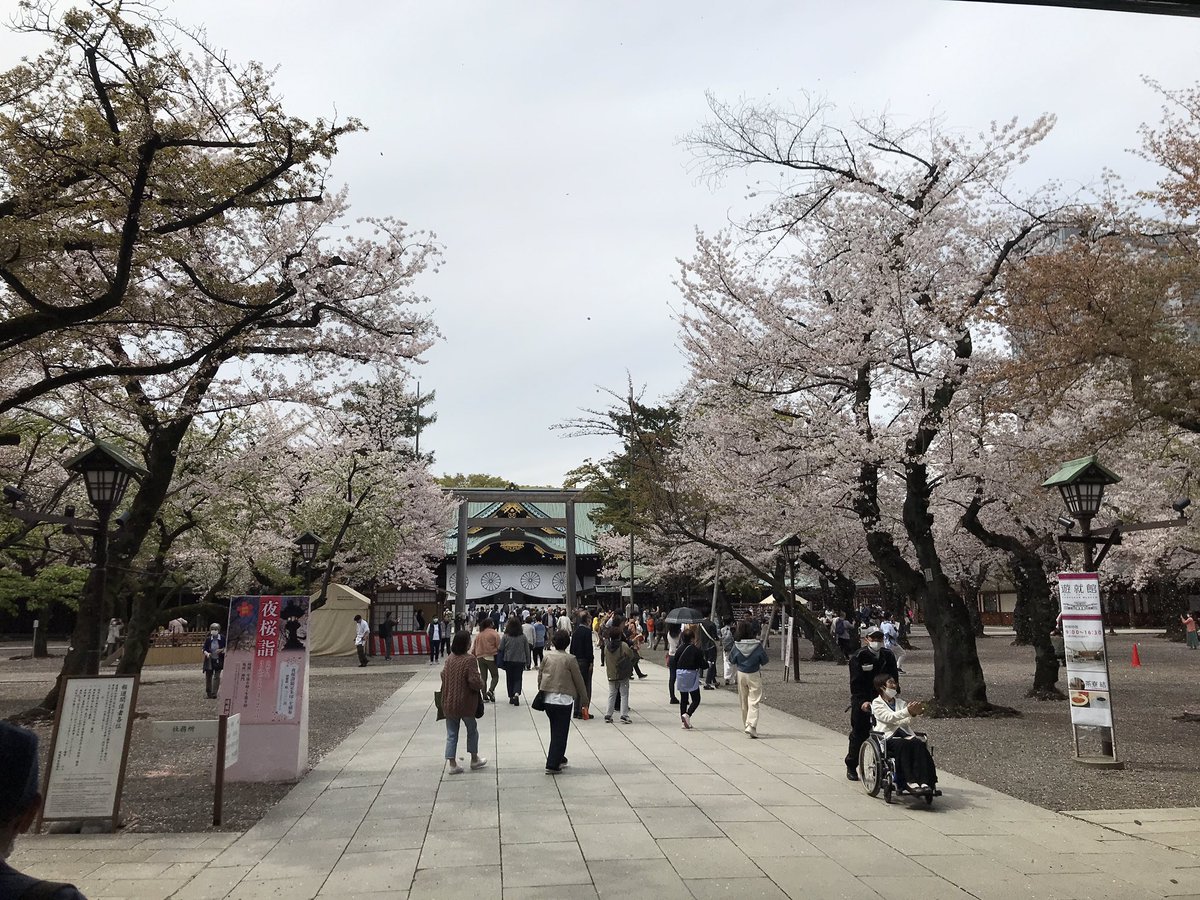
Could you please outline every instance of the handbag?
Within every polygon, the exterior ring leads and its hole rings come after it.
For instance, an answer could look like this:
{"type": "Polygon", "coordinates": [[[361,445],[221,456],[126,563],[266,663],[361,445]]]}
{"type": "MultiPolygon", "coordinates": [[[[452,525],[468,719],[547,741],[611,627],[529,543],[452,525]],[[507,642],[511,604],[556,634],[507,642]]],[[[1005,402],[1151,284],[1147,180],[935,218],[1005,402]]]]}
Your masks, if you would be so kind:
{"type": "Polygon", "coordinates": [[[530,705],[531,709],[538,711],[544,711],[546,708],[546,703],[545,699],[546,695],[546,691],[539,690],[530,705]]]}
{"type": "Polygon", "coordinates": [[[481,691],[478,697],[477,706],[475,712],[475,718],[479,719],[484,716],[485,704],[483,693],[481,691]]]}
{"type": "Polygon", "coordinates": [[[445,719],[442,701],[442,692],[438,690],[433,691],[434,703],[436,710],[436,720],[439,721],[445,719]]]}

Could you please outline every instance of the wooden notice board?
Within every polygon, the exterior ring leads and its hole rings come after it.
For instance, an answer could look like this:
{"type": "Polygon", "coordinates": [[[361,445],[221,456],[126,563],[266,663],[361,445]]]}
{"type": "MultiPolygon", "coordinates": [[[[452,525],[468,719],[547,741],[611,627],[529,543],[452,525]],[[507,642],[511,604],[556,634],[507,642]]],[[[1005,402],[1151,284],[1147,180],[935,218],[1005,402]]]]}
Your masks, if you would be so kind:
{"type": "Polygon", "coordinates": [[[43,783],[43,805],[38,817],[37,828],[46,820],[110,820],[114,832],[118,827],[120,799],[125,775],[139,681],[137,675],[68,677],[62,684],[52,732],[48,763],[43,783]]]}

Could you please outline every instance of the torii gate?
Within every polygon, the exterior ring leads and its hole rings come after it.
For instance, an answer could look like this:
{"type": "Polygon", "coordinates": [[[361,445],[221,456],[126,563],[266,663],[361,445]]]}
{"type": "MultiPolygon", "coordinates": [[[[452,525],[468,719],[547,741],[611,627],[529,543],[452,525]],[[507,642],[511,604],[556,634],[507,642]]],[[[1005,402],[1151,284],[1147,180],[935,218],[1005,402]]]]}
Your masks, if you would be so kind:
{"type": "Polygon", "coordinates": [[[566,605],[569,616],[576,608],[575,547],[575,504],[584,492],[579,489],[493,489],[447,489],[447,493],[459,500],[457,536],[455,616],[466,615],[467,556],[467,536],[470,527],[512,528],[519,519],[488,516],[473,517],[469,515],[469,502],[502,503],[513,501],[535,503],[565,503],[565,518],[544,517],[530,520],[541,528],[565,528],[565,567],[566,605]]]}

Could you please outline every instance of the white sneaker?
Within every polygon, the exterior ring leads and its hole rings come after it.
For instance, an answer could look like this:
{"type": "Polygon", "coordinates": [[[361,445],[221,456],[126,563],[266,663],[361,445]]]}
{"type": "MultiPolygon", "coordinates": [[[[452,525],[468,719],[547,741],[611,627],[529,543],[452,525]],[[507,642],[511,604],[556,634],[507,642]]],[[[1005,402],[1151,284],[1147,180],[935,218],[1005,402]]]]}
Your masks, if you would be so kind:
{"type": "Polygon", "coordinates": [[[751,737],[755,739],[758,737],[756,727],[754,726],[749,726],[748,732],[751,737]]]}
{"type": "Polygon", "coordinates": [[[464,769],[456,763],[450,763],[447,769],[447,773],[451,775],[458,775],[463,773],[464,769]]]}
{"type": "Polygon", "coordinates": [[[470,768],[473,770],[483,769],[489,761],[485,758],[480,757],[470,763],[470,768]]]}
{"type": "Polygon", "coordinates": [[[687,714],[683,714],[681,717],[682,723],[682,727],[685,729],[691,729],[690,716],[687,714]]]}

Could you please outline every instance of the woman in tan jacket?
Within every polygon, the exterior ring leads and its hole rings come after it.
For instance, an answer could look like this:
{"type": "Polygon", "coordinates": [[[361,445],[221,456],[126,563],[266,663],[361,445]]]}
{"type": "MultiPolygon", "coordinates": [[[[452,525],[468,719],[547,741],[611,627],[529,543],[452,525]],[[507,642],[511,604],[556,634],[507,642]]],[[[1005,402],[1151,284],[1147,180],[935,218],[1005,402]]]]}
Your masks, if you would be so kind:
{"type": "Polygon", "coordinates": [[[442,708],[446,723],[447,737],[445,754],[448,764],[448,773],[452,775],[462,774],[463,770],[456,757],[460,726],[465,723],[467,731],[467,748],[471,756],[471,770],[483,768],[488,761],[479,756],[479,739],[477,721],[475,716],[483,683],[475,658],[469,655],[470,634],[464,630],[455,634],[441,674],[442,694],[442,708]]]}
{"type": "Polygon", "coordinates": [[[538,689],[545,693],[545,710],[550,726],[550,739],[546,764],[546,774],[559,774],[567,764],[565,753],[571,722],[573,705],[577,699],[586,710],[588,692],[577,659],[566,651],[572,639],[567,631],[559,630],[554,634],[552,642],[553,648],[546,653],[538,676],[538,689]]]}

